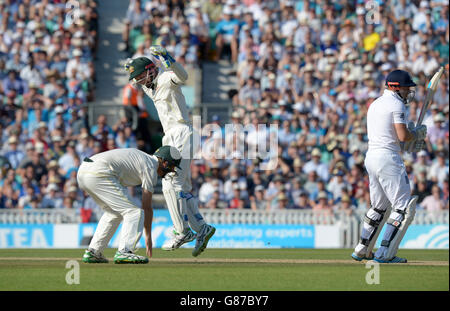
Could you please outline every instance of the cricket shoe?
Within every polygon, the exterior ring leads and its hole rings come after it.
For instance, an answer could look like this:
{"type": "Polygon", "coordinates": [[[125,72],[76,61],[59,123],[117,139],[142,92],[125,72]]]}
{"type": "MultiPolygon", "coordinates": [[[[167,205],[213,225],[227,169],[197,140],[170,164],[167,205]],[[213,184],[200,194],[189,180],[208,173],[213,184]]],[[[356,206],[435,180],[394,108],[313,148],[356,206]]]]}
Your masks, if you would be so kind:
{"type": "Polygon", "coordinates": [[[195,247],[192,253],[192,256],[196,257],[206,249],[208,242],[210,239],[214,234],[216,230],[214,227],[209,225],[205,224],[197,235],[197,239],[195,247]]]}
{"type": "Polygon", "coordinates": [[[395,256],[391,259],[389,260],[378,258],[376,258],[372,259],[376,262],[381,263],[407,263],[407,259],[406,258],[402,258],[395,256]]]}
{"type": "Polygon", "coordinates": [[[173,237],[169,240],[163,244],[162,249],[166,251],[171,251],[177,249],[184,244],[192,241],[196,239],[196,234],[190,229],[186,229],[188,230],[184,233],[179,233],[175,230],[173,230],[173,237]]]}
{"type": "Polygon", "coordinates": [[[374,256],[372,252],[368,258],[366,255],[363,255],[361,256],[355,252],[353,252],[351,256],[354,260],[358,261],[367,260],[373,260],[374,258],[374,256]]]}
{"type": "Polygon", "coordinates": [[[117,251],[114,257],[114,263],[117,264],[145,264],[149,262],[149,259],[146,257],[138,255],[130,251],[125,252],[117,251]]]}
{"type": "Polygon", "coordinates": [[[103,254],[97,252],[92,249],[87,249],[89,250],[86,250],[82,258],[82,262],[87,263],[108,263],[108,259],[105,258],[103,254]]]}

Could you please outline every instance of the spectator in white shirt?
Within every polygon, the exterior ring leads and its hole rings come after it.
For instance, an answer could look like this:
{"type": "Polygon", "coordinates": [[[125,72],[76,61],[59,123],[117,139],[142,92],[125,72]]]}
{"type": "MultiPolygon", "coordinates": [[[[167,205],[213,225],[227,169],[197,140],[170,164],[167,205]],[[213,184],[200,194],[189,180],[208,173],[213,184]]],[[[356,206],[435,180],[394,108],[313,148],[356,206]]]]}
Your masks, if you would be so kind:
{"type": "Polygon", "coordinates": [[[430,76],[436,71],[439,66],[438,62],[436,60],[430,53],[429,49],[424,45],[421,48],[420,52],[413,56],[413,61],[412,70],[415,75],[417,75],[421,72],[423,72],[426,76],[430,76]]]}
{"type": "Polygon", "coordinates": [[[71,79],[76,78],[83,79],[81,80],[87,79],[92,76],[91,75],[91,70],[87,64],[83,62],[82,63],[81,57],[83,53],[80,49],[75,49],[72,54],[73,58],[68,61],[66,69],[66,77],[71,79]],[[75,77],[73,73],[74,73],[73,69],[76,69],[77,76],[75,77]]]}
{"type": "Polygon", "coordinates": [[[445,152],[439,152],[437,155],[436,159],[434,159],[428,173],[427,179],[439,184],[440,185],[442,185],[445,179],[448,178],[449,174],[449,167],[446,163],[446,157],[444,153],[445,152]]]}
{"type": "Polygon", "coordinates": [[[63,199],[58,194],[59,189],[58,185],[52,183],[47,186],[46,191],[47,192],[43,198],[41,205],[42,208],[62,208],[63,206],[63,199]]]}
{"type": "Polygon", "coordinates": [[[324,181],[328,181],[329,177],[328,166],[327,164],[320,161],[321,157],[321,153],[319,149],[315,148],[314,148],[311,154],[311,160],[306,163],[305,164],[303,170],[308,175],[311,171],[315,171],[320,178],[324,181]]]}
{"type": "Polygon", "coordinates": [[[426,18],[426,14],[429,9],[429,5],[428,1],[422,0],[420,3],[419,10],[415,15],[414,13],[414,17],[412,21],[412,26],[413,30],[418,31],[424,27],[425,27],[427,16],[426,18]]]}

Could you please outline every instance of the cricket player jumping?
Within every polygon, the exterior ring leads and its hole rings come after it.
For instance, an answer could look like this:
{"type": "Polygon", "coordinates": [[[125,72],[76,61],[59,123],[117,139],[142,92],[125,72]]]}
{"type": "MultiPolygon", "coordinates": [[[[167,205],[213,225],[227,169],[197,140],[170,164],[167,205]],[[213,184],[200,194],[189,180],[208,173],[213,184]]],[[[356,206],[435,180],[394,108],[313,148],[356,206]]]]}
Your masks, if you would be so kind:
{"type": "Polygon", "coordinates": [[[415,84],[408,73],[402,70],[393,70],[386,78],[386,88],[381,96],[370,105],[367,115],[368,149],[365,160],[365,166],[369,175],[371,207],[365,215],[360,241],[352,254],[352,258],[358,261],[365,259],[372,259],[381,263],[406,263],[407,259],[396,257],[399,245],[408,227],[414,218],[418,196],[411,197],[411,191],[407,174],[401,155],[403,143],[412,145],[411,151],[418,151],[423,148],[427,130],[425,125],[415,126],[413,122],[409,122],[407,127],[405,122],[406,106],[413,98],[415,94],[414,88],[415,84]],[[380,247],[373,256],[372,249],[385,222],[387,222],[386,229],[380,247]]]}
{"type": "Polygon", "coordinates": [[[180,168],[181,155],[175,147],[169,146],[162,146],[153,155],[149,155],[137,149],[131,148],[115,149],[96,154],[90,158],[85,158],[78,171],[77,178],[79,187],[87,192],[104,211],[90,244],[81,261],[87,263],[108,263],[102,252],[107,246],[122,220],[123,222],[118,250],[114,257],[114,262],[118,264],[131,263],[135,264],[148,263],[148,258],[135,254],[136,246],[142,235],[143,228],[145,232],[146,255],[152,257],[152,242],[151,233],[153,213],[152,205],[152,193],[157,181],[157,176],[164,178],[167,174],[175,172],[175,167],[180,168]],[[142,210],[134,203],[128,192],[127,187],[142,185],[142,210]]]}
{"type": "Polygon", "coordinates": [[[142,86],[143,90],[153,101],[164,131],[163,145],[170,145],[176,147],[183,156],[180,164],[181,170],[177,170],[175,174],[169,174],[162,180],[163,194],[174,225],[174,237],[162,246],[163,250],[175,250],[185,243],[192,241],[196,238],[196,245],[191,255],[197,256],[205,249],[209,240],[214,234],[216,229],[206,223],[199,211],[197,199],[190,193],[192,189],[190,169],[191,157],[191,144],[193,129],[189,119],[189,112],[180,86],[187,80],[188,75],[182,66],[172,58],[165,48],[153,45],[150,49],[152,56],[160,60],[165,68],[158,68],[154,62],[146,57],[139,57],[128,62],[125,67],[130,73],[129,80],[142,86]],[[193,233],[190,227],[196,231],[197,235],[193,233]]]}

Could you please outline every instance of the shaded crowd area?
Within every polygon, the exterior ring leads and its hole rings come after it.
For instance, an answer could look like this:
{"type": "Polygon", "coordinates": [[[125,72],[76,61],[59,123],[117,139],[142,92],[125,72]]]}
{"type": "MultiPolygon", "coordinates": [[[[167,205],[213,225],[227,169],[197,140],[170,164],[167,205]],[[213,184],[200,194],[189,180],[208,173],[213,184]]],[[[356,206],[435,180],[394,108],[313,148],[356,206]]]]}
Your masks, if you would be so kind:
{"type": "MultiPolygon", "coordinates": [[[[148,55],[150,45],[162,45],[184,66],[201,67],[203,62],[226,60],[233,64],[238,82],[237,89],[229,92],[232,109],[231,122],[215,116],[207,126],[221,129],[202,137],[202,145],[217,147],[214,156],[200,153],[192,163],[193,194],[198,196],[202,208],[271,210],[288,209],[312,209],[326,212],[364,210],[370,205],[367,176],[363,162],[367,150],[366,117],[368,106],[383,93],[385,76],[396,67],[408,71],[417,85],[415,98],[408,107],[408,120],[416,120],[425,97],[428,81],[440,66],[448,66],[449,46],[448,1],[320,1],[206,0],[200,1],[132,0],[125,15],[126,25],[123,34],[124,52],[133,57],[148,55]],[[271,159],[242,159],[240,145],[250,146],[269,141],[274,137],[278,137],[278,147],[271,151],[271,159]],[[226,122],[251,129],[228,140],[224,136],[226,122]],[[276,164],[268,170],[262,165],[276,164]]],[[[11,1],[0,1],[1,13],[0,49],[1,149],[0,208],[19,208],[62,207],[92,209],[96,205],[77,188],[75,175],[81,159],[98,152],[119,147],[140,147],[127,119],[123,117],[114,127],[108,127],[105,116],[100,116],[95,126],[89,128],[86,101],[95,101],[95,73],[93,63],[96,56],[98,18],[95,1],[79,1],[82,13],[78,23],[70,23],[65,18],[63,1],[11,1]]],[[[419,194],[419,208],[434,211],[449,208],[448,184],[449,84],[447,67],[424,121],[428,128],[425,151],[403,155],[413,194],[419,194]]]]}

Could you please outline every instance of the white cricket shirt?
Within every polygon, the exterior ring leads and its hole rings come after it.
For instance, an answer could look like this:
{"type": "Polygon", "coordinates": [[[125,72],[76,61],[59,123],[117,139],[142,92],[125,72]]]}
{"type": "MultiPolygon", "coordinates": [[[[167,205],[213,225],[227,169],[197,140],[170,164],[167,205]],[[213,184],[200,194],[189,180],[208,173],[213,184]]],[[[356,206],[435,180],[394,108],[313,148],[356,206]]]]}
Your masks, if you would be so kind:
{"type": "Polygon", "coordinates": [[[156,78],[155,89],[148,88],[144,85],[143,88],[144,92],[152,99],[157,110],[159,118],[165,133],[171,128],[184,124],[187,125],[190,123],[189,118],[189,111],[186,104],[185,98],[181,90],[181,85],[187,80],[188,76],[186,72],[181,65],[175,62],[171,66],[168,70],[160,72],[156,78]]]}
{"type": "Polygon", "coordinates": [[[374,101],[370,106],[367,113],[368,151],[381,150],[391,151],[397,153],[401,152],[400,142],[395,131],[394,124],[402,123],[406,125],[406,109],[404,103],[395,92],[385,89],[383,95],[374,101]]]}
{"type": "Polygon", "coordinates": [[[110,168],[112,172],[119,180],[122,185],[126,187],[141,185],[143,189],[147,190],[152,193],[154,192],[154,187],[157,182],[157,175],[158,161],[157,157],[145,153],[145,152],[132,148],[123,148],[119,149],[115,149],[103,152],[90,157],[95,162],[102,162],[110,168]]]}

